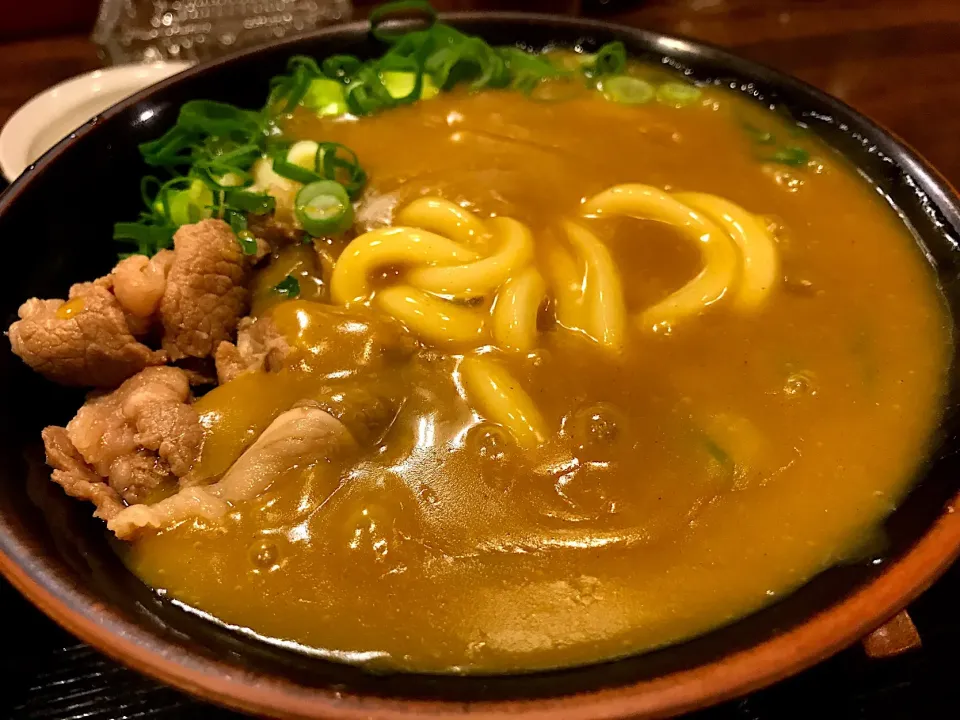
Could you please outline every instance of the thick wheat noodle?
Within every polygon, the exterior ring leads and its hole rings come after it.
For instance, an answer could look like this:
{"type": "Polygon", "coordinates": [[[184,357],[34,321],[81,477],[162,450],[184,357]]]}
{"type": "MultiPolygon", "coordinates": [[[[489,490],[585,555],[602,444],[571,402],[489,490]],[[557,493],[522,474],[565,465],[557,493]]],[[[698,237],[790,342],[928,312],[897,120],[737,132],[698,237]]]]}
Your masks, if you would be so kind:
{"type": "Polygon", "coordinates": [[[499,292],[493,310],[493,334],[495,344],[502,349],[529,353],[535,349],[537,342],[537,319],[540,307],[546,297],[546,283],[535,267],[531,266],[519,274],[509,278],[499,292]]]}
{"type": "Polygon", "coordinates": [[[489,231],[483,222],[473,213],[447,200],[436,197],[422,197],[413,201],[402,209],[397,216],[398,224],[421,228],[443,235],[468,247],[479,249],[478,245],[488,236],[489,231]]]}
{"type": "Polygon", "coordinates": [[[388,314],[400,320],[420,338],[434,345],[461,345],[471,349],[482,345],[487,335],[486,328],[487,312],[453,303],[408,285],[395,285],[378,291],[373,303],[388,314]]]}
{"type": "Polygon", "coordinates": [[[515,378],[501,365],[485,355],[466,356],[459,365],[460,380],[468,401],[485,419],[498,424],[510,431],[520,446],[526,448],[534,448],[544,443],[548,434],[545,421],[534,403],[515,378]]]}
{"type": "Polygon", "coordinates": [[[490,256],[462,265],[453,265],[445,263],[441,266],[414,268],[407,274],[406,279],[410,284],[424,291],[464,299],[486,295],[493,292],[510,277],[526,266],[533,259],[533,239],[528,227],[511,218],[499,217],[490,219],[487,224],[493,234],[497,248],[490,256]]]}
{"type": "Polygon", "coordinates": [[[591,198],[583,205],[582,212],[587,217],[622,216],[665,222],[676,227],[697,244],[705,266],[695,278],[660,302],[642,312],[639,317],[640,326],[649,329],[670,324],[682,318],[697,314],[732,290],[737,278],[738,258],[735,244],[726,233],[704,214],[697,212],[657,188],[638,184],[626,184],[612,187],[591,198]]]}
{"type": "Polygon", "coordinates": [[[619,273],[607,247],[589,230],[579,223],[564,221],[563,227],[572,245],[586,267],[584,287],[586,306],[586,331],[603,346],[615,351],[622,350],[625,338],[627,313],[619,273]]]}
{"type": "Polygon", "coordinates": [[[742,272],[734,297],[735,304],[742,309],[755,309],[765,301],[776,284],[779,272],[779,266],[776,246],[769,232],[757,218],[739,205],[717,196],[703,193],[676,193],[673,197],[707,216],[723,228],[738,246],[742,259],[742,272]]]}
{"type": "Polygon", "coordinates": [[[354,239],[344,250],[336,262],[331,278],[331,297],[334,303],[343,304],[365,300],[372,294],[370,276],[376,269],[390,266],[405,265],[416,267],[443,264],[460,264],[478,259],[478,254],[454,241],[435,233],[416,228],[400,226],[379,229],[368,232],[354,239]]]}
{"type": "Polygon", "coordinates": [[[567,329],[587,332],[585,290],[585,270],[568,250],[556,243],[550,243],[544,248],[543,267],[546,273],[555,305],[556,322],[567,329]]]}

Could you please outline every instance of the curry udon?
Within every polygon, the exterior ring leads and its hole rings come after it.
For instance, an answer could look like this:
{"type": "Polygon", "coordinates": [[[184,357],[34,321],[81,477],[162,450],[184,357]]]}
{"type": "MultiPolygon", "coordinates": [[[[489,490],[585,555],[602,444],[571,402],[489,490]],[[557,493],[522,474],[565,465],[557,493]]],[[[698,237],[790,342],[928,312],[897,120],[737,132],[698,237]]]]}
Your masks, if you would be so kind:
{"type": "MultiPolygon", "coordinates": [[[[171,249],[124,259],[107,278],[73,287],[68,301],[30,300],[10,334],[16,352],[55,380],[100,388],[66,427],[45,430],[49,462],[67,493],[95,502],[129,567],[159,593],[213,619],[275,642],[348,662],[428,672],[507,672],[585,663],[674,643],[730,622],[783,596],[829,566],[853,559],[910,487],[938,419],[951,345],[949,320],[932,272],[899,217],[836,153],[784,116],[718,86],[697,87],[658,68],[630,62],[613,72],[547,76],[526,89],[471,88],[426,74],[380,78],[417,86],[419,100],[367,114],[333,111],[310,94],[278,117],[272,133],[286,141],[282,155],[256,152],[243,179],[176,183],[158,210],[177,227],[171,249]],[[86,362],[78,371],[41,340],[81,344],[86,362]],[[232,186],[271,201],[269,209],[228,205],[232,186]],[[89,354],[93,336],[109,349],[89,354]]],[[[557,68],[580,68],[581,56],[556,51],[546,59],[557,68]]]]}

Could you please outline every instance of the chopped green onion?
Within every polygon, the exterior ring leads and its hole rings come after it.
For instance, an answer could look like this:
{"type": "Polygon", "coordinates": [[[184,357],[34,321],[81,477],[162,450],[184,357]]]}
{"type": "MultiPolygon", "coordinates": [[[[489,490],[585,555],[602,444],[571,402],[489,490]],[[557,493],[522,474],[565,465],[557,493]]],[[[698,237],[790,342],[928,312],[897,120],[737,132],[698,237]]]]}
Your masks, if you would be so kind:
{"type": "Polygon", "coordinates": [[[257,215],[268,214],[274,210],[276,202],[274,198],[266,193],[259,193],[243,190],[227,190],[224,194],[224,202],[233,209],[257,215]]]}
{"type": "Polygon", "coordinates": [[[212,215],[213,193],[201,180],[193,180],[188,188],[173,193],[168,196],[169,208],[168,218],[176,225],[181,225],[195,223],[212,215]]]}
{"type": "Polygon", "coordinates": [[[350,112],[356,115],[367,115],[395,105],[396,101],[391,97],[375,69],[371,67],[364,67],[357,76],[346,88],[345,92],[347,105],[350,112]]]}
{"type": "Polygon", "coordinates": [[[292,112],[308,93],[312,79],[322,76],[322,72],[314,59],[308,56],[298,55],[290,58],[287,63],[289,75],[271,79],[271,92],[268,98],[267,106],[283,114],[292,112]],[[281,108],[277,102],[282,99],[287,100],[281,108]]]}
{"type": "Polygon", "coordinates": [[[229,104],[206,100],[195,100],[187,102],[181,107],[177,125],[187,130],[195,130],[222,137],[238,132],[248,135],[256,134],[262,130],[262,122],[258,113],[248,110],[244,110],[229,104]]]}
{"type": "Polygon", "coordinates": [[[258,249],[256,238],[249,230],[244,229],[236,233],[238,242],[244,255],[250,256],[256,254],[258,249]]]}
{"type": "Polygon", "coordinates": [[[619,74],[625,70],[627,61],[626,49],[622,41],[614,41],[603,45],[593,56],[584,56],[589,60],[583,64],[583,70],[587,77],[598,78],[606,75],[619,74]]]}
{"type": "Polygon", "coordinates": [[[701,434],[705,451],[722,467],[728,469],[732,469],[734,464],[730,456],[715,440],[705,433],[701,434]]]}
{"type": "Polygon", "coordinates": [[[241,175],[235,172],[228,172],[220,176],[212,179],[218,185],[223,188],[236,187],[242,187],[248,184],[248,178],[241,175]]]}
{"type": "Polygon", "coordinates": [[[300,288],[298,280],[294,277],[288,274],[283,280],[273,287],[273,291],[282,296],[290,299],[298,297],[300,293],[300,288]]]}
{"type": "Polygon", "coordinates": [[[176,229],[174,225],[154,225],[143,222],[119,222],[114,225],[113,239],[117,241],[137,245],[137,254],[150,255],[155,254],[158,250],[171,247],[173,235],[176,229]]]}
{"type": "MultiPolygon", "coordinates": [[[[410,97],[415,91],[415,86],[417,78],[417,72],[381,71],[381,80],[388,93],[395,99],[404,99],[410,97]]],[[[439,89],[432,81],[429,76],[424,75],[422,79],[422,85],[417,99],[429,99],[439,94],[439,89]]]]}
{"type": "Polygon", "coordinates": [[[273,170],[276,174],[299,183],[307,184],[324,180],[323,176],[317,173],[278,156],[273,159],[273,170]]]}
{"type": "Polygon", "coordinates": [[[333,142],[324,142],[319,144],[317,154],[317,168],[324,178],[338,183],[344,187],[351,199],[357,198],[362,191],[367,181],[367,175],[361,166],[357,155],[349,148],[339,143],[333,142]]]}
{"type": "Polygon", "coordinates": [[[699,99],[703,92],[698,88],[692,85],[678,82],[667,82],[659,87],[656,94],[657,101],[662,104],[679,108],[689,105],[699,99]]]}
{"type": "Polygon", "coordinates": [[[344,83],[349,83],[363,65],[356,57],[348,55],[335,55],[325,59],[322,64],[322,72],[326,77],[340,81],[344,83]]]}
{"type": "Polygon", "coordinates": [[[346,189],[340,184],[329,179],[305,185],[298,193],[295,200],[295,214],[306,232],[314,237],[319,237],[338,234],[352,226],[354,214],[346,189]]]}
{"type": "Polygon", "coordinates": [[[744,130],[751,138],[755,143],[763,145],[775,145],[777,141],[775,136],[771,132],[762,130],[748,122],[742,122],[741,124],[744,130]]]}
{"type": "Polygon", "coordinates": [[[615,75],[601,80],[598,86],[605,98],[618,103],[630,105],[646,104],[654,98],[656,91],[650,83],[635,77],[623,75],[615,75]]]}
{"type": "Polygon", "coordinates": [[[239,236],[241,232],[247,231],[248,224],[246,218],[242,213],[229,209],[224,214],[224,220],[227,221],[234,233],[239,236]]]}
{"type": "Polygon", "coordinates": [[[808,163],[810,159],[810,153],[803,149],[798,147],[785,147],[777,150],[766,160],[772,162],[798,167],[808,163]]]}
{"type": "Polygon", "coordinates": [[[546,57],[542,55],[536,55],[514,47],[497,48],[497,53],[504,62],[506,71],[511,77],[510,86],[523,92],[529,93],[544,80],[570,76],[570,72],[556,66],[546,57]]]}
{"type": "Polygon", "coordinates": [[[341,115],[347,112],[347,105],[342,84],[336,80],[324,78],[316,78],[310,82],[302,100],[303,106],[313,111],[319,116],[332,116],[341,115]]]}

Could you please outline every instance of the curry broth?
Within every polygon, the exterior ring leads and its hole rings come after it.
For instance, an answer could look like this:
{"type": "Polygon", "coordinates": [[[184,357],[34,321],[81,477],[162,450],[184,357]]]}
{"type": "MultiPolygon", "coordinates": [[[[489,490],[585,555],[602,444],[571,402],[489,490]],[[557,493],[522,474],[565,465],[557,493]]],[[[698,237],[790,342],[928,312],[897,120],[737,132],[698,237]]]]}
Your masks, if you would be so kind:
{"type": "MultiPolygon", "coordinates": [[[[771,164],[743,127],[745,122],[781,133],[796,132],[776,116],[731,94],[713,90],[696,107],[623,106],[583,91],[555,103],[506,92],[455,92],[358,121],[324,121],[297,114],[286,129],[292,137],[338,141],[354,149],[370,174],[371,192],[404,202],[429,193],[468,205],[481,215],[510,215],[530,225],[540,251],[554,239],[556,218],[575,214],[581,199],[619,182],[721,194],[775,225],[784,279],[760,313],[737,316],[721,303],[661,334],[634,330],[620,359],[546,323],[539,349],[529,356],[500,355],[559,436],[535,453],[520,452],[499,429],[479,419],[460,397],[456,355],[430,352],[399,356],[370,348],[395,331],[364,307],[341,312],[332,322],[325,306],[304,299],[254,308],[275,316],[301,360],[279,374],[244,376],[197,401],[208,433],[201,464],[214,477],[278,414],[298,398],[375,383],[404,403],[386,436],[356,463],[293,468],[262,497],[238,508],[222,526],[195,521],[138,541],[125,551],[128,564],[160,592],[232,625],[337,659],[421,671],[503,672],[584,663],[679,641],[731,621],[780,597],[830,565],[850,558],[909,488],[939,414],[950,349],[949,321],[931,271],[896,215],[829,150],[807,135],[797,139],[816,159],[804,169],[771,164]]],[[[633,220],[597,221],[622,273],[629,309],[654,303],[698,272],[699,258],[668,226],[633,220]]]]}

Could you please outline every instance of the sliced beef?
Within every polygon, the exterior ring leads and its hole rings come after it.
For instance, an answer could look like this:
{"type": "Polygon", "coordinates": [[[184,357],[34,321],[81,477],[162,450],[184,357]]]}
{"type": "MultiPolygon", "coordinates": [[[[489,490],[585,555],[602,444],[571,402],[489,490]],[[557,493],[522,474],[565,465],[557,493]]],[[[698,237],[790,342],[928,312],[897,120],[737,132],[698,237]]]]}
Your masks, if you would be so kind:
{"type": "Polygon", "coordinates": [[[146,451],[164,464],[145,474],[141,461],[138,477],[153,477],[160,481],[171,474],[178,477],[186,476],[199,455],[203,434],[196,412],[190,404],[190,390],[187,374],[178,368],[157,367],[147,369],[126,381],[114,392],[90,397],[67,426],[69,437],[84,459],[99,475],[109,478],[112,486],[125,487],[130,470],[128,456],[146,451]]]}
{"type": "Polygon", "coordinates": [[[394,194],[380,194],[368,189],[364,194],[357,208],[355,219],[355,227],[358,233],[368,232],[375,229],[392,225],[399,198],[394,194]]]}
{"type": "Polygon", "coordinates": [[[181,369],[170,367],[146,368],[112,392],[92,394],[66,428],[48,427],[43,432],[48,464],[54,469],[52,477],[69,495],[94,502],[97,516],[109,520],[127,505],[134,505],[148,501],[159,491],[176,491],[178,479],[188,474],[199,454],[203,432],[196,413],[190,404],[190,390],[186,375],[181,369]]]}
{"type": "Polygon", "coordinates": [[[52,477],[53,481],[61,486],[68,495],[72,497],[93,502],[96,507],[95,516],[109,521],[125,508],[119,494],[106,483],[105,479],[96,473],[86,462],[71,442],[66,430],[61,427],[52,426],[43,429],[42,436],[46,452],[46,463],[53,468],[52,477]]]}
{"type": "Polygon", "coordinates": [[[252,318],[248,317],[241,320],[238,326],[237,343],[221,342],[216,351],[215,357],[218,380],[220,384],[228,382],[237,376],[247,371],[264,369],[272,372],[280,369],[291,350],[290,346],[270,318],[252,318]]]}
{"type": "Polygon", "coordinates": [[[292,217],[288,222],[277,218],[275,213],[271,215],[251,215],[248,219],[248,228],[253,235],[270,246],[274,251],[288,244],[297,244],[303,242],[306,235],[304,231],[292,222],[292,217]]]}
{"type": "MultiPolygon", "coordinates": [[[[93,281],[73,284],[68,293],[68,301],[88,295],[99,290],[109,291],[116,299],[113,272],[93,281]]],[[[118,298],[117,300],[124,315],[127,326],[131,334],[139,340],[149,333],[154,323],[154,317],[141,317],[131,312],[118,298]]]]}
{"type": "Polygon", "coordinates": [[[108,482],[111,488],[116,492],[129,504],[136,504],[148,501],[158,488],[176,489],[176,478],[167,463],[158,457],[156,453],[145,449],[138,449],[130,453],[119,456],[111,464],[108,482]]]}
{"type": "Polygon", "coordinates": [[[166,278],[174,259],[174,253],[170,250],[161,250],[151,258],[141,255],[133,255],[120,261],[109,276],[112,281],[113,292],[123,308],[130,314],[138,318],[150,318],[157,311],[166,286],[166,278]]]}
{"type": "Polygon", "coordinates": [[[223,517],[229,509],[229,503],[253,499],[264,492],[279,475],[297,464],[332,460],[355,451],[357,447],[356,442],[342,423],[316,405],[309,405],[288,410],[275,419],[217,483],[204,487],[187,487],[172,496],[152,505],[133,505],[109,520],[107,525],[120,539],[131,539],[144,528],[160,529],[195,516],[213,520],[223,517]]]}
{"type": "Polygon", "coordinates": [[[162,346],[173,361],[186,357],[204,357],[212,355],[221,342],[229,341],[248,305],[247,285],[253,260],[244,255],[231,228],[221,220],[209,219],[193,225],[182,226],[174,235],[174,255],[159,308],[164,333],[162,346]]]}
{"type": "Polygon", "coordinates": [[[353,382],[337,386],[321,392],[312,402],[341,422],[361,445],[371,445],[381,440],[392,425],[398,414],[402,403],[391,394],[367,380],[363,382],[353,382]]]}
{"type": "Polygon", "coordinates": [[[12,324],[8,333],[13,351],[32,368],[55,382],[76,386],[113,387],[148,366],[161,364],[166,361],[165,353],[152,350],[135,338],[122,308],[116,298],[103,284],[86,283],[71,288],[71,301],[30,299],[18,309],[19,321],[12,324]]]}
{"type": "Polygon", "coordinates": [[[139,447],[156,452],[178,478],[187,475],[198,457],[203,437],[203,432],[197,413],[190,403],[189,379],[186,372],[177,368],[154,368],[144,372],[127,382],[129,389],[127,395],[120,400],[122,416],[136,429],[135,440],[139,447]]]}

